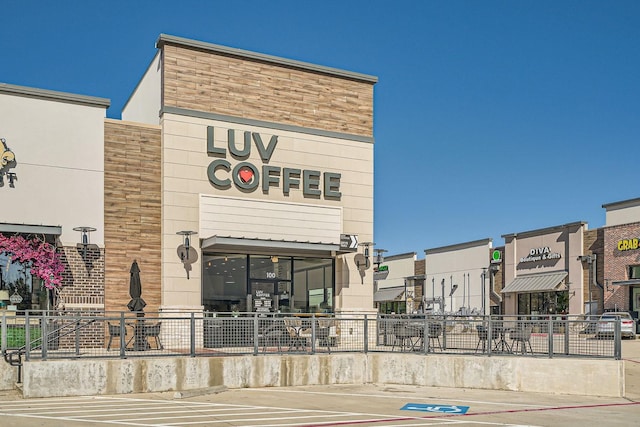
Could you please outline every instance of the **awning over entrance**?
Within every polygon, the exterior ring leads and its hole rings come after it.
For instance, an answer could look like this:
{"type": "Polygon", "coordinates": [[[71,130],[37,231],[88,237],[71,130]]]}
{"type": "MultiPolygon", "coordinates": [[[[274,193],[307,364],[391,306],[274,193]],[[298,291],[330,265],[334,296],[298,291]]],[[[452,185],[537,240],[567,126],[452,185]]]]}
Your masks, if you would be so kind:
{"type": "Polygon", "coordinates": [[[400,287],[395,287],[380,289],[374,293],[374,302],[378,302],[393,301],[397,299],[405,290],[404,286],[400,287]]]}
{"type": "Polygon", "coordinates": [[[560,272],[543,273],[528,275],[517,277],[502,290],[501,293],[537,292],[545,292],[556,291],[558,287],[568,274],[565,270],[560,272]]]}
{"type": "Polygon", "coordinates": [[[612,285],[627,286],[640,285],[640,279],[630,279],[632,280],[615,281],[611,282],[612,285]]]}
{"type": "Polygon", "coordinates": [[[213,236],[202,240],[201,249],[222,252],[259,253],[285,255],[298,255],[330,257],[340,254],[352,252],[342,250],[338,244],[315,242],[308,242],[277,240],[263,239],[253,239],[230,237],[213,236]]]}
{"type": "Polygon", "coordinates": [[[31,225],[27,224],[18,224],[0,223],[0,232],[14,233],[35,234],[42,234],[59,236],[62,232],[62,226],[31,225]]]}

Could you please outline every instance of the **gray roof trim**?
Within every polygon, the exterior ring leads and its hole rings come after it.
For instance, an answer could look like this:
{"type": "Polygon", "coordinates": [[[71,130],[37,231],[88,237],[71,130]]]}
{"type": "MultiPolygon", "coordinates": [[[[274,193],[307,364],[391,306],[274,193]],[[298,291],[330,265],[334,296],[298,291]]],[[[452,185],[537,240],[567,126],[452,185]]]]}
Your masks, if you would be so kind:
{"type": "Polygon", "coordinates": [[[631,199],[615,202],[607,203],[602,205],[602,208],[606,209],[606,210],[626,208],[627,207],[636,206],[640,204],[640,198],[633,198],[635,199],[631,199]]]}
{"type": "Polygon", "coordinates": [[[488,238],[484,239],[473,241],[435,248],[429,249],[424,250],[425,255],[452,251],[456,250],[467,249],[472,247],[488,245],[488,244],[492,243],[492,238],[488,238]]]}
{"type": "Polygon", "coordinates": [[[30,97],[42,99],[59,101],[98,107],[108,108],[110,105],[110,100],[105,98],[101,98],[55,91],[34,88],[22,86],[12,85],[5,83],[0,83],[0,93],[30,97]]]}
{"type": "Polygon", "coordinates": [[[526,275],[517,277],[510,283],[502,289],[501,293],[519,293],[536,292],[555,291],[561,283],[568,275],[568,271],[561,271],[559,272],[543,273],[526,275]]]}
{"type": "Polygon", "coordinates": [[[546,234],[557,231],[561,231],[568,228],[587,225],[588,223],[584,221],[579,221],[545,228],[534,230],[516,233],[506,234],[501,236],[503,239],[517,237],[522,238],[539,235],[546,234]]]}
{"type": "Polygon", "coordinates": [[[167,114],[173,114],[191,117],[222,121],[250,126],[255,126],[287,131],[349,140],[367,143],[374,143],[374,138],[365,136],[336,132],[284,124],[265,121],[238,117],[175,107],[167,106],[163,106],[160,111],[160,115],[167,114]]]}
{"type": "Polygon", "coordinates": [[[62,234],[62,227],[60,226],[33,225],[27,224],[16,224],[0,223],[0,232],[13,233],[38,234],[54,235],[58,236],[62,234]]]}
{"type": "MultiPolygon", "coordinates": [[[[416,252],[410,252],[406,253],[400,254],[386,256],[385,257],[383,253],[384,262],[389,261],[416,257],[416,252]]],[[[375,253],[375,248],[374,251],[375,253]]]]}
{"type": "Polygon", "coordinates": [[[337,254],[351,253],[351,251],[342,251],[339,244],[289,241],[281,240],[275,240],[253,239],[224,236],[212,236],[201,240],[201,248],[204,250],[221,250],[230,251],[237,250],[245,252],[248,251],[255,251],[265,253],[276,253],[282,255],[296,254],[322,256],[327,256],[331,257],[337,254]]]}
{"type": "Polygon", "coordinates": [[[373,298],[374,302],[393,301],[397,299],[403,294],[405,290],[404,286],[400,287],[383,288],[376,291],[373,298]]]}
{"type": "Polygon", "coordinates": [[[185,38],[164,34],[160,34],[155,47],[160,48],[165,44],[176,44],[188,47],[210,51],[244,58],[272,63],[277,65],[281,65],[335,76],[374,84],[378,81],[377,77],[369,75],[303,62],[249,51],[185,38]]]}

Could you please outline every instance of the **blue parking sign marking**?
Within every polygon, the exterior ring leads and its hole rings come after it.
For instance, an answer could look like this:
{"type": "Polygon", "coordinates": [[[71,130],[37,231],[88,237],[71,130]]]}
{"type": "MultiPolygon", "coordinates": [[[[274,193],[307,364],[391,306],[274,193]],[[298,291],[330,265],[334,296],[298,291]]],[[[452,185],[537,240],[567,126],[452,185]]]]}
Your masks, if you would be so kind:
{"type": "Polygon", "coordinates": [[[459,414],[466,414],[469,408],[468,406],[451,405],[433,404],[428,404],[408,403],[401,408],[401,410],[409,410],[434,413],[459,414]]]}

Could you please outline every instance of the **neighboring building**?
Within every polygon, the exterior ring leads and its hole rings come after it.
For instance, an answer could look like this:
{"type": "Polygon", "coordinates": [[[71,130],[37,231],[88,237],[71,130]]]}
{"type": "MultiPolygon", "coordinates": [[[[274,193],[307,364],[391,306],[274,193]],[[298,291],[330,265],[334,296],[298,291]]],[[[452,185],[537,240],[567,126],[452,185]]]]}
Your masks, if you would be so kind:
{"type": "Polygon", "coordinates": [[[533,315],[570,314],[583,314],[585,309],[585,285],[582,261],[585,245],[585,233],[588,225],[584,222],[576,222],[537,230],[509,234],[502,236],[505,240],[504,259],[504,278],[506,285],[501,292],[504,298],[504,314],[533,315]]]}
{"type": "Polygon", "coordinates": [[[604,311],[629,311],[636,319],[640,310],[640,198],[617,202],[605,204],[601,206],[606,210],[606,224],[604,228],[603,261],[603,266],[599,265],[603,274],[598,278],[604,286],[604,311]]]}
{"type": "Polygon", "coordinates": [[[376,273],[377,278],[374,283],[374,294],[373,299],[379,313],[388,314],[393,314],[412,313],[420,309],[420,303],[421,289],[418,296],[418,290],[415,284],[416,252],[407,253],[384,257],[384,263],[380,264],[376,273]]]}
{"type": "MultiPolygon", "coordinates": [[[[106,99],[4,84],[0,84],[0,132],[2,161],[0,165],[0,198],[3,208],[0,217],[0,233],[7,238],[17,236],[23,237],[37,246],[41,241],[53,245],[64,266],[62,278],[64,305],[69,308],[104,309],[104,157],[104,121],[110,101],[106,99]],[[87,233],[87,246],[76,247],[82,240],[82,233],[73,229],[87,226],[94,232],[87,233]]],[[[0,307],[19,309],[52,309],[57,295],[48,295],[41,278],[34,276],[31,262],[19,262],[0,251],[0,307]],[[8,294],[20,296],[21,302],[8,301],[8,294]]]]}
{"type": "Polygon", "coordinates": [[[423,300],[427,311],[466,314],[474,313],[481,314],[490,314],[491,290],[486,281],[491,279],[489,274],[494,275],[489,258],[492,242],[492,238],[480,240],[425,250],[425,278],[423,300]]]}

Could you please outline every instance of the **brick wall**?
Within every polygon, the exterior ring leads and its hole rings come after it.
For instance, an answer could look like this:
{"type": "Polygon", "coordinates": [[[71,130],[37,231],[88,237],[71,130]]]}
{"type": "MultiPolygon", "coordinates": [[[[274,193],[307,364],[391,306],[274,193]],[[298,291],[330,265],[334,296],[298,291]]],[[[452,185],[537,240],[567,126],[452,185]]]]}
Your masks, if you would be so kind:
{"type": "Polygon", "coordinates": [[[63,273],[63,286],[60,292],[60,296],[67,309],[78,308],[83,308],[104,309],[104,249],[88,247],[85,255],[81,249],[74,247],[65,247],[60,249],[61,260],[65,265],[65,269],[63,273]]]}
{"type": "Polygon", "coordinates": [[[617,247],[618,241],[622,239],[637,238],[640,236],[640,222],[622,225],[607,227],[604,228],[604,271],[605,291],[605,303],[604,308],[612,310],[615,309],[625,311],[630,310],[630,286],[613,286],[610,284],[614,281],[628,280],[628,266],[640,264],[640,249],[624,251],[619,251],[617,247]]]}
{"type": "Polygon", "coordinates": [[[226,55],[219,52],[203,50],[181,45],[165,43],[163,47],[163,105],[232,116],[365,136],[372,136],[373,126],[373,87],[372,83],[267,62],[245,57],[226,55]]]}
{"type": "Polygon", "coordinates": [[[147,303],[146,312],[157,312],[161,302],[161,133],[159,127],[109,120],[105,120],[105,304],[105,310],[110,311],[128,311],[130,270],[132,262],[136,259],[139,265],[142,288],[142,297],[147,303]]]}

